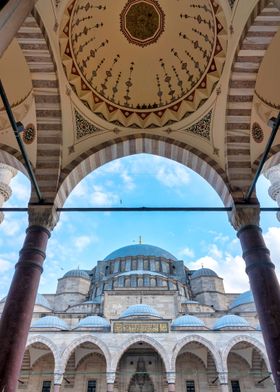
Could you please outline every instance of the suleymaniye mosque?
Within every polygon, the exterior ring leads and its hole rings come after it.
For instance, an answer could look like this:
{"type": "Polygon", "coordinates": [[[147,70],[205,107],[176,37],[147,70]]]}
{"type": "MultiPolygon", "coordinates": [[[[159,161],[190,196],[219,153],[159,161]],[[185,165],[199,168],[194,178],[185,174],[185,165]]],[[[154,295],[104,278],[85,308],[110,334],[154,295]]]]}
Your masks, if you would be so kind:
{"type": "MultiPolygon", "coordinates": [[[[227,294],[224,289],[223,280],[214,270],[203,268],[192,271],[167,251],[152,245],[138,244],[120,248],[99,261],[91,271],[79,269],[67,271],[58,281],[56,293],[47,295],[37,294],[32,322],[22,365],[17,391],[49,391],[56,382],[55,391],[105,391],[134,392],[177,391],[181,392],[206,391],[254,391],[258,388],[263,391],[274,391],[274,386],[268,370],[269,365],[251,291],[239,294],[227,294]]],[[[0,304],[2,310],[5,298],[0,304]]]]}
{"type": "MultiPolygon", "coordinates": [[[[278,260],[273,260],[264,239],[260,222],[265,210],[260,204],[256,185],[261,174],[270,182],[269,193],[272,208],[280,221],[280,115],[280,0],[1,0],[0,9],[0,224],[4,224],[9,212],[21,209],[4,207],[12,194],[11,180],[20,172],[30,181],[31,195],[22,211],[29,217],[21,248],[16,249],[15,271],[7,294],[0,302],[0,392],[231,392],[280,391],[280,289],[275,270],[278,260]],[[183,260],[170,253],[168,243],[162,248],[156,243],[143,243],[111,248],[110,238],[101,260],[93,258],[90,269],[79,260],[77,269],[68,268],[59,276],[54,293],[38,292],[41,275],[48,260],[48,240],[66,210],[65,204],[74,189],[86,176],[107,163],[137,154],[147,154],[172,160],[194,171],[217,193],[223,205],[221,209],[236,233],[244,262],[244,274],[249,280],[251,290],[234,294],[225,291],[222,274],[217,270],[204,267],[193,269],[183,260]]],[[[199,209],[211,221],[205,193],[205,205],[199,209]]]]}

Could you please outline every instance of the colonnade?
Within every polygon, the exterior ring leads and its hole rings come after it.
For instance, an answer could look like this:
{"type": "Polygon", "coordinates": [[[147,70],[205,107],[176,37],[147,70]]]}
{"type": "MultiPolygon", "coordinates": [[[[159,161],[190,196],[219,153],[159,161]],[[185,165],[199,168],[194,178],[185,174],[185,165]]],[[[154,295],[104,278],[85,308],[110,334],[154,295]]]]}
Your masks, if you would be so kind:
{"type": "MultiPolygon", "coordinates": [[[[29,213],[29,226],[26,231],[26,237],[22,248],[2,315],[0,329],[0,391],[15,392],[19,373],[24,353],[37,291],[43,266],[47,244],[50,234],[58,219],[56,209],[52,206],[30,206],[29,213]]],[[[254,297],[262,331],[276,387],[280,392],[280,290],[275,271],[275,267],[271,260],[269,251],[266,247],[259,224],[260,213],[259,208],[236,205],[229,216],[231,223],[235,228],[243,250],[243,256],[246,266],[246,272],[249,277],[252,292],[254,297]]],[[[279,205],[279,175],[272,169],[266,173],[273,184],[270,193],[279,205]]],[[[15,173],[8,168],[1,166],[0,181],[7,183],[15,173]]],[[[175,384],[171,378],[169,384],[169,392],[174,391],[175,384]]],[[[113,390],[111,379],[108,383],[108,392],[113,390]]],[[[58,380],[56,386],[56,392],[60,389],[58,380]]],[[[226,388],[226,383],[222,383],[224,392],[226,388]]],[[[8,198],[4,195],[2,203],[8,198]]],[[[2,185],[3,189],[9,189],[2,185]]]]}

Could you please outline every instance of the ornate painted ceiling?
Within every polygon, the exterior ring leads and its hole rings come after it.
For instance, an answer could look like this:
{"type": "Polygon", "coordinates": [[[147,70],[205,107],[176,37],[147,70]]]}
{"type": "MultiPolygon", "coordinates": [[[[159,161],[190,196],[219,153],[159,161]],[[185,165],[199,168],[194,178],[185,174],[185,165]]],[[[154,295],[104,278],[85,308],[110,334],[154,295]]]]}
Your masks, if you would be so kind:
{"type": "Polygon", "coordinates": [[[225,17],[218,2],[214,0],[176,0],[176,6],[169,0],[120,0],[116,2],[108,1],[72,0],[65,10],[60,29],[60,43],[61,57],[65,73],[73,91],[90,110],[102,118],[117,125],[136,128],[146,128],[161,127],[179,121],[194,112],[211,94],[222,73],[226,53],[227,37],[225,17]]]}

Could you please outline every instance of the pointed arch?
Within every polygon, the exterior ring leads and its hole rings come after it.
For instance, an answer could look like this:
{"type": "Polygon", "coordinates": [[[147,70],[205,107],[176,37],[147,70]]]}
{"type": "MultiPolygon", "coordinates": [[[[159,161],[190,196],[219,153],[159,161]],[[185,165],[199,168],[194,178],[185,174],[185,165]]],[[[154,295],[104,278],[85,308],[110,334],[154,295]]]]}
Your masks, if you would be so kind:
{"type": "Polygon", "coordinates": [[[44,25],[36,8],[34,8],[31,15],[27,17],[15,36],[25,57],[28,66],[30,70],[36,109],[37,133],[37,159],[35,173],[39,170],[40,175],[37,176],[38,182],[44,198],[46,202],[52,202],[56,194],[58,181],[60,173],[62,142],[62,114],[61,109],[59,85],[53,53],[44,25]],[[46,163],[46,151],[48,151],[48,158],[46,163]]]}
{"type": "Polygon", "coordinates": [[[104,341],[97,337],[92,335],[85,335],[76,339],[69,344],[68,345],[66,349],[62,352],[61,357],[61,367],[65,370],[68,361],[72,353],[77,347],[83,343],[87,342],[95,344],[102,352],[104,356],[106,361],[106,365],[107,369],[110,369],[111,363],[111,355],[109,350],[107,346],[104,341]]]}
{"type": "Polygon", "coordinates": [[[222,200],[225,206],[230,206],[232,203],[232,199],[229,186],[224,172],[216,162],[204,154],[184,143],[178,142],[172,139],[144,134],[140,134],[136,136],[129,136],[126,138],[118,138],[94,148],[90,149],[72,162],[62,170],[61,181],[56,201],[57,206],[62,207],[65,201],[73,189],[84,177],[97,168],[113,160],[132,155],[143,153],[151,154],[171,159],[188,167],[203,177],[216,191],[222,200]]]}
{"type": "Polygon", "coordinates": [[[222,360],[220,354],[215,347],[214,344],[202,336],[193,334],[185,337],[178,341],[175,346],[173,350],[171,361],[171,371],[175,372],[176,370],[176,360],[179,353],[183,347],[190,343],[196,342],[201,344],[202,345],[206,348],[207,348],[213,357],[217,371],[218,372],[223,372],[222,360]]]}
{"type": "Polygon", "coordinates": [[[158,341],[153,338],[149,336],[140,334],[132,337],[125,342],[120,348],[119,346],[118,354],[113,357],[112,360],[111,370],[112,372],[116,372],[117,367],[120,360],[123,355],[130,347],[131,346],[136,343],[141,342],[149,344],[160,356],[162,360],[165,367],[165,371],[168,372],[170,368],[170,359],[168,354],[164,348],[158,341]]]}
{"type": "Polygon", "coordinates": [[[229,84],[229,89],[226,118],[226,169],[229,180],[235,192],[234,198],[242,197],[244,190],[248,188],[252,179],[251,159],[250,148],[250,136],[252,107],[258,71],[266,51],[280,25],[280,11],[276,10],[270,0],[260,0],[251,13],[240,39],[237,49],[234,62],[232,66],[232,72],[229,84]],[[278,22],[274,22],[274,28],[273,31],[267,22],[269,19],[269,13],[272,9],[278,22]]]}
{"type": "Polygon", "coordinates": [[[222,360],[226,370],[227,368],[227,359],[230,352],[235,345],[242,342],[246,342],[253,346],[253,348],[257,349],[258,352],[260,352],[264,360],[268,370],[270,371],[270,367],[266,353],[266,350],[264,344],[256,339],[248,335],[238,335],[231,339],[227,344],[222,351],[222,360]]]}
{"type": "Polygon", "coordinates": [[[56,368],[60,360],[59,355],[59,350],[57,346],[53,343],[53,341],[46,337],[41,335],[31,336],[29,335],[26,346],[26,349],[28,349],[32,344],[37,343],[41,343],[48,347],[49,349],[53,355],[54,359],[54,363],[55,367],[56,368]]]}

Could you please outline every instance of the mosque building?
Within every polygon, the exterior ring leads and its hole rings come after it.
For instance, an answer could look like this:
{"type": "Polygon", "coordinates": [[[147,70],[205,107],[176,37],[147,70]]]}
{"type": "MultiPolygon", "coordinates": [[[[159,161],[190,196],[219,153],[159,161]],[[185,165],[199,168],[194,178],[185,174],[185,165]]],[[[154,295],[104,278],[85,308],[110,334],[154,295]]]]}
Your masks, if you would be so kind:
{"type": "MultiPolygon", "coordinates": [[[[174,391],[178,392],[213,391],[232,392],[261,390],[266,392],[275,391],[251,290],[240,294],[225,293],[223,280],[215,271],[203,267],[197,270],[190,270],[179,260],[167,251],[152,245],[138,244],[120,248],[98,262],[92,270],[77,269],[68,271],[58,281],[56,294],[37,294],[34,312],[17,389],[31,392],[72,391],[100,392],[104,391],[125,392],[163,392],[174,391]]],[[[0,302],[2,311],[5,299],[0,302]]]]}
{"type": "Polygon", "coordinates": [[[9,212],[3,209],[11,194],[10,180],[19,171],[26,175],[31,182],[31,194],[27,205],[28,225],[9,292],[1,304],[0,337],[0,391],[56,392],[61,391],[89,392],[230,391],[280,391],[280,290],[274,265],[262,234],[260,219],[263,212],[255,186],[261,173],[270,181],[269,196],[280,207],[280,107],[280,0],[1,0],[0,9],[0,224],[9,212]],[[150,154],[173,160],[195,171],[216,191],[241,244],[244,266],[252,291],[238,296],[224,292],[222,277],[208,269],[192,271],[168,252],[151,246],[141,245],[123,248],[109,255],[90,271],[70,271],[58,281],[56,293],[36,296],[51,233],[65,210],[64,204],[76,185],[92,172],[106,163],[135,154],[150,154]]]}

